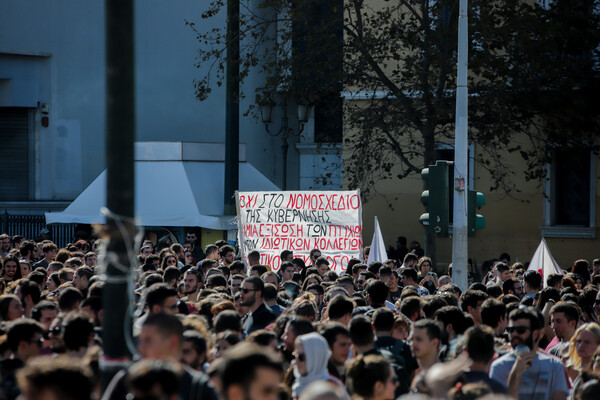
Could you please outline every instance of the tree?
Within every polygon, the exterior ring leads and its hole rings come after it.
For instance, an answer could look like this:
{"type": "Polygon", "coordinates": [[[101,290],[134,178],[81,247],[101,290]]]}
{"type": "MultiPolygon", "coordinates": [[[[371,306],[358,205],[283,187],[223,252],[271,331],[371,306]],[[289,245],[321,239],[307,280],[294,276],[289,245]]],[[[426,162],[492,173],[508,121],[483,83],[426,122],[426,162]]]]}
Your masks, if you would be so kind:
{"type": "MultiPolygon", "coordinates": [[[[265,0],[256,2],[242,2],[244,11],[240,19],[241,80],[254,69],[260,69],[267,80],[256,92],[257,103],[264,102],[274,93],[304,96],[312,100],[331,99],[342,83],[344,90],[375,94],[360,104],[346,103],[344,115],[346,150],[344,172],[352,187],[358,187],[366,197],[372,195],[375,181],[407,177],[434,163],[436,143],[451,140],[454,136],[458,0],[393,0],[384,2],[363,0],[330,1],[306,0],[265,0]],[[330,66],[343,59],[343,68],[330,66]]],[[[477,146],[475,161],[490,173],[493,183],[490,189],[519,193],[511,178],[519,172],[541,184],[550,153],[547,146],[582,146],[598,150],[595,140],[600,128],[595,96],[600,85],[599,66],[600,25],[597,0],[559,0],[546,4],[524,2],[517,0],[494,1],[472,0],[469,6],[469,137],[477,146]],[[529,167],[524,171],[516,171],[506,163],[506,152],[519,154],[529,167]]],[[[223,78],[225,31],[219,28],[203,33],[191,22],[201,43],[199,65],[212,64],[211,70],[196,82],[197,97],[203,100],[210,92],[213,78],[219,85],[223,78]]],[[[216,0],[201,18],[214,18],[225,5],[224,0],[216,0]]]]}

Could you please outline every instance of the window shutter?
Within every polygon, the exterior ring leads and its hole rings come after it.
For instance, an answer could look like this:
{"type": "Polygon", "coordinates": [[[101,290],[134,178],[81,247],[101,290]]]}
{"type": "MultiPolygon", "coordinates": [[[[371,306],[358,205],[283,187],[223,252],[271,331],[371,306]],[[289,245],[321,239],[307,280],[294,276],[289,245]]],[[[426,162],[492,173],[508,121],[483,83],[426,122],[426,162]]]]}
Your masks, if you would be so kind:
{"type": "Polygon", "coordinates": [[[28,109],[24,108],[0,108],[0,201],[19,201],[28,200],[28,109]]]}

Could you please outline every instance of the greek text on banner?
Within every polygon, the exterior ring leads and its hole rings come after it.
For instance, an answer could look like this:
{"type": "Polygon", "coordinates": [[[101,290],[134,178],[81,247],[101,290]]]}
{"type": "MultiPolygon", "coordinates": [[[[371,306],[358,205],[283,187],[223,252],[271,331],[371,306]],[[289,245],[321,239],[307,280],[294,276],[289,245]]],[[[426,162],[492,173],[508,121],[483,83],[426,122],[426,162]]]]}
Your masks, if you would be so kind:
{"type": "Polygon", "coordinates": [[[330,261],[330,268],[338,273],[345,271],[348,261],[352,258],[360,258],[363,246],[362,237],[362,204],[359,191],[288,191],[284,192],[236,192],[238,229],[240,248],[244,257],[253,250],[259,251],[261,255],[260,263],[270,265],[272,269],[278,270],[281,264],[280,253],[284,250],[292,250],[295,257],[302,257],[306,264],[310,265],[309,254],[311,249],[318,249],[330,261]]]}

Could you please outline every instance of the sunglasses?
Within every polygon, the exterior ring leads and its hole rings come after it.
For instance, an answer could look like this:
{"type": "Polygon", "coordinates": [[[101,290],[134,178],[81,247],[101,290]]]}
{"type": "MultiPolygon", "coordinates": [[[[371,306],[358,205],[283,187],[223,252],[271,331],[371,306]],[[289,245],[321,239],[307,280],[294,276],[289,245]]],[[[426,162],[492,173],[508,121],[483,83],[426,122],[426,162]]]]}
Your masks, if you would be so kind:
{"type": "Polygon", "coordinates": [[[62,327],[59,325],[58,325],[54,327],[49,329],[48,332],[50,334],[56,335],[60,335],[62,332],[62,327]]]}
{"type": "Polygon", "coordinates": [[[516,331],[519,334],[524,334],[527,330],[531,329],[529,327],[525,326],[515,326],[511,327],[508,327],[506,328],[509,333],[512,333],[516,331]]]}
{"type": "Polygon", "coordinates": [[[255,289],[241,288],[240,287],[240,291],[244,293],[245,294],[246,294],[252,291],[256,291],[255,289]]]}
{"type": "Polygon", "coordinates": [[[307,361],[306,360],[306,354],[304,353],[295,353],[295,357],[298,361],[303,362],[307,361]]]}

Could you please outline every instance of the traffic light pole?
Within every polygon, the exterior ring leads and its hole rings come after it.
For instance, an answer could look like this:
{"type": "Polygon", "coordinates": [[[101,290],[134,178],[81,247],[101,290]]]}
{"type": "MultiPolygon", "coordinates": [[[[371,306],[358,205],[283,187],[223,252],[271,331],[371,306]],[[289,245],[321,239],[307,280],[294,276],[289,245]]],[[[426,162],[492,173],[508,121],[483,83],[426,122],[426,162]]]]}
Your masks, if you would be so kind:
{"type": "Polygon", "coordinates": [[[453,216],[452,268],[452,281],[464,292],[468,287],[468,220],[467,216],[468,204],[468,93],[467,81],[468,61],[468,0],[460,0],[460,10],[458,28],[458,48],[456,118],[454,174],[455,181],[453,193],[454,197],[453,216]]]}

